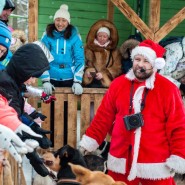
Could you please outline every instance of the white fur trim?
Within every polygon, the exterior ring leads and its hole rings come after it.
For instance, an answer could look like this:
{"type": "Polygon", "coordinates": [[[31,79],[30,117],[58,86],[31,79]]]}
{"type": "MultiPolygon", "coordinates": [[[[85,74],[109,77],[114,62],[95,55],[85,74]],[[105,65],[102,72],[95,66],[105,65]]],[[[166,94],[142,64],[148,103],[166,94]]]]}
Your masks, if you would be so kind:
{"type": "Polygon", "coordinates": [[[164,58],[157,58],[156,57],[154,66],[156,69],[160,69],[164,68],[165,64],[165,62],[164,58]]]}
{"type": "MultiPolygon", "coordinates": [[[[145,84],[148,89],[153,89],[154,88],[155,76],[157,70],[155,68],[154,71],[152,75],[147,79],[146,80],[145,84]]],[[[132,81],[132,80],[136,79],[135,74],[134,75],[133,69],[130,69],[128,73],[127,73],[125,77],[130,80],[132,81]]]]}
{"type": "MultiPolygon", "coordinates": [[[[137,170],[136,173],[136,177],[144,179],[158,180],[159,179],[166,179],[174,176],[175,174],[175,172],[170,170],[166,165],[166,163],[137,163],[136,166],[137,170]]],[[[108,170],[110,170],[116,173],[125,174],[126,172],[126,159],[124,158],[119,158],[112,156],[109,152],[108,157],[107,166],[108,170]]],[[[128,180],[130,180],[129,178],[128,180]]]]}
{"type": "Polygon", "coordinates": [[[157,180],[158,179],[166,179],[170,177],[173,177],[175,173],[171,171],[170,170],[166,165],[165,163],[138,163],[137,166],[137,177],[145,179],[157,180]]]}
{"type": "Polygon", "coordinates": [[[124,158],[119,158],[112,156],[109,152],[108,156],[107,165],[108,170],[110,170],[117,173],[124,174],[126,173],[126,159],[124,158]]]}
{"type": "Polygon", "coordinates": [[[170,158],[167,159],[166,164],[171,170],[173,170],[178,173],[183,174],[185,173],[185,159],[181,157],[175,155],[171,155],[170,158]]]}
{"type": "Polygon", "coordinates": [[[99,145],[96,140],[86,135],[83,135],[81,141],[79,142],[79,146],[83,147],[84,148],[89,152],[95,151],[98,147],[99,145]]]}
{"type": "MultiPolygon", "coordinates": [[[[128,177],[128,181],[129,179],[130,181],[135,179],[137,174],[137,162],[139,150],[141,134],[141,127],[140,127],[135,130],[135,137],[134,150],[133,154],[134,153],[131,169],[128,177]]],[[[138,88],[135,93],[133,98],[133,102],[134,112],[137,113],[141,111],[141,104],[142,96],[145,86],[142,86],[138,88]]]]}
{"type": "Polygon", "coordinates": [[[141,133],[141,127],[140,127],[136,129],[135,133],[135,137],[134,150],[134,154],[131,168],[130,172],[128,176],[128,180],[130,181],[135,179],[137,175],[137,170],[138,172],[137,167],[137,162],[139,150],[140,143],[141,133]]]}
{"type": "Polygon", "coordinates": [[[150,62],[152,65],[153,67],[154,65],[154,63],[157,56],[156,55],[155,51],[148,47],[140,46],[135,47],[132,51],[131,54],[132,61],[133,59],[134,61],[134,57],[137,55],[141,55],[147,59],[149,63],[150,62]]]}
{"type": "Polygon", "coordinates": [[[133,103],[134,111],[135,113],[139,113],[141,110],[141,105],[140,105],[142,100],[142,96],[145,86],[142,86],[138,88],[135,93],[133,99],[133,103]]]}

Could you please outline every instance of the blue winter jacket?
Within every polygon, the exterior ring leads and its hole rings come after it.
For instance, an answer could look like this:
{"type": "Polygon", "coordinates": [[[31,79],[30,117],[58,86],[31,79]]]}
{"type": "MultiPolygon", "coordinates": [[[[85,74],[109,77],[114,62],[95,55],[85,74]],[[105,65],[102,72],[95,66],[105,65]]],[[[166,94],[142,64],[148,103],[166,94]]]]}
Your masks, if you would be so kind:
{"type": "Polygon", "coordinates": [[[53,32],[54,37],[49,37],[45,32],[41,40],[46,46],[50,51],[54,58],[54,59],[50,64],[50,71],[49,69],[50,79],[61,81],[69,80],[73,79],[73,81],[82,82],[82,79],[84,71],[84,59],[85,61],[83,44],[76,28],[74,27],[73,26],[71,38],[67,39],[64,39],[64,31],[60,32],[54,31],[53,32]]]}

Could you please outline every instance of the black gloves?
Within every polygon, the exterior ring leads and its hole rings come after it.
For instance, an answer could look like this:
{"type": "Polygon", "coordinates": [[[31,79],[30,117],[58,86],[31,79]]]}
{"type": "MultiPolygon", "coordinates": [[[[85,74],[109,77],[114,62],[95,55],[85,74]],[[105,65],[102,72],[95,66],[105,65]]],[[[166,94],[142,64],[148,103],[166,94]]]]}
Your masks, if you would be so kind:
{"type": "Polygon", "coordinates": [[[52,143],[51,142],[47,137],[46,134],[51,134],[51,131],[48,131],[41,128],[38,124],[34,122],[30,127],[34,132],[43,136],[42,138],[38,138],[36,139],[38,142],[40,147],[44,149],[46,149],[50,147],[51,147],[52,143]]]}
{"type": "Polygon", "coordinates": [[[33,112],[29,115],[32,119],[40,118],[43,122],[47,117],[46,116],[36,111],[35,111],[33,112]]]}
{"type": "MultiPolygon", "coordinates": [[[[35,149],[33,152],[30,152],[26,154],[26,157],[29,159],[30,163],[36,172],[40,175],[44,177],[48,175],[49,175],[49,173],[48,169],[44,166],[42,158],[41,159],[36,151],[35,149]]],[[[17,135],[21,138],[22,141],[26,141],[28,139],[33,139],[38,141],[39,139],[43,139],[41,138],[37,139],[39,138],[32,136],[29,134],[23,131],[22,130],[22,134],[18,133],[17,135]]]]}
{"type": "Polygon", "coordinates": [[[49,172],[48,169],[44,166],[42,158],[41,159],[36,151],[31,152],[33,153],[28,153],[27,152],[26,157],[29,159],[30,163],[36,172],[43,177],[47,176],[48,174],[49,176],[49,172]]]}
{"type": "Polygon", "coordinates": [[[45,119],[46,116],[42,115],[42,114],[35,111],[31,114],[33,114],[32,117],[26,113],[23,113],[21,117],[22,122],[31,128],[34,132],[43,136],[42,138],[37,138],[34,140],[38,141],[40,147],[44,149],[45,149],[49,148],[52,144],[50,140],[47,138],[46,134],[50,134],[51,132],[52,131],[48,131],[41,128],[37,123],[33,121],[33,117],[35,116],[39,116],[41,120],[42,119],[45,119]]]}

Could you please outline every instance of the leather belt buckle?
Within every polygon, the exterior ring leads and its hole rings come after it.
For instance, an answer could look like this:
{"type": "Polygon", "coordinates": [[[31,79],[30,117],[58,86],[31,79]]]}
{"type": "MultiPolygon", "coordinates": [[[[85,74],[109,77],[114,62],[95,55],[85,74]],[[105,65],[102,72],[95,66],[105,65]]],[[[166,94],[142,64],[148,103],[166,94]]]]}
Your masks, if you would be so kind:
{"type": "Polygon", "coordinates": [[[60,64],[59,67],[60,68],[65,68],[65,65],[64,64],[60,64]]]}

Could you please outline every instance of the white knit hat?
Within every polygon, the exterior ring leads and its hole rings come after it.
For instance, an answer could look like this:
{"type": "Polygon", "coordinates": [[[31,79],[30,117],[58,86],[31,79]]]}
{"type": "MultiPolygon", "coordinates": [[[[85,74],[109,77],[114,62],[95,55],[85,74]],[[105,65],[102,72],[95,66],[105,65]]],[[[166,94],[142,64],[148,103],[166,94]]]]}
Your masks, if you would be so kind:
{"type": "Polygon", "coordinates": [[[54,20],[57,18],[62,18],[66,19],[70,24],[70,13],[68,11],[68,5],[64,4],[63,3],[60,7],[60,9],[56,11],[56,12],[54,16],[54,20]]]}
{"type": "Polygon", "coordinates": [[[101,32],[107,33],[108,37],[110,37],[110,30],[106,27],[102,27],[98,29],[100,30],[97,31],[97,35],[100,31],[101,32]]]}

